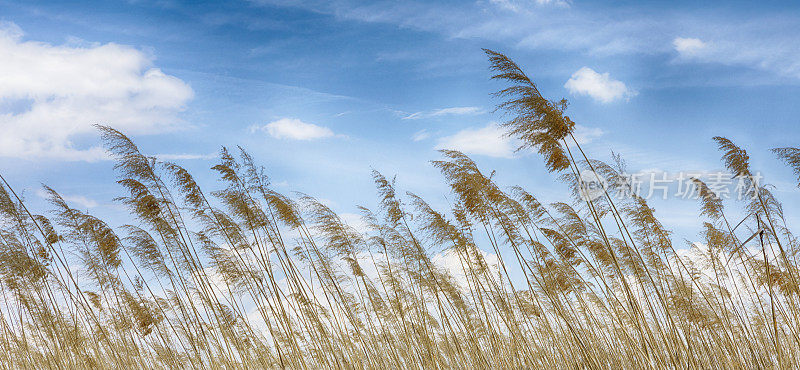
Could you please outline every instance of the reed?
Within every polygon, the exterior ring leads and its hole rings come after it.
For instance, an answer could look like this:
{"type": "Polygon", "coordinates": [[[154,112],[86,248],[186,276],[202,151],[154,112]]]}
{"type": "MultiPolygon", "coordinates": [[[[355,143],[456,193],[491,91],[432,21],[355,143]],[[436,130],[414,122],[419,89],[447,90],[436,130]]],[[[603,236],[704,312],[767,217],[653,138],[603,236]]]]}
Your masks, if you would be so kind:
{"type": "MultiPolygon", "coordinates": [[[[503,127],[521,143],[520,150],[533,150],[542,156],[548,172],[574,189],[561,202],[542,204],[530,190],[501,184],[463,153],[445,149],[433,164],[451,190],[451,209],[437,209],[415,194],[397,189],[395,181],[374,170],[377,208],[360,207],[366,228],[355,229],[321,201],[304,194],[284,195],[272,187],[264,169],[245,151],[223,149],[213,170],[219,175],[219,189],[205,190],[184,167],[145,156],[125,134],[105,125],[97,127],[116,162],[117,182],[126,195],[115,200],[129,211],[128,224],[116,229],[92,214],[75,209],[54,189],[44,186],[51,205],[46,216],[33,213],[7,180],[0,176],[0,367],[6,368],[339,368],[551,368],[555,369],[654,368],[793,368],[800,362],[800,307],[797,262],[798,245],[776,196],[753,175],[747,152],[727,138],[715,137],[724,166],[747,186],[747,197],[739,203],[724,201],[701,180],[691,180],[699,197],[702,244],[679,245],[645,199],[635,194],[624,180],[625,164],[618,156],[612,164],[592,159],[574,136],[575,124],[566,114],[567,100],[548,100],[521,67],[501,53],[485,49],[494,78],[507,86],[495,94],[507,119],[503,127]],[[581,174],[588,170],[609,185],[594,199],[581,196],[581,174]],[[729,218],[731,214],[747,214],[743,220],[729,218]]],[[[776,148],[774,154],[800,176],[800,148],[776,148]]]]}

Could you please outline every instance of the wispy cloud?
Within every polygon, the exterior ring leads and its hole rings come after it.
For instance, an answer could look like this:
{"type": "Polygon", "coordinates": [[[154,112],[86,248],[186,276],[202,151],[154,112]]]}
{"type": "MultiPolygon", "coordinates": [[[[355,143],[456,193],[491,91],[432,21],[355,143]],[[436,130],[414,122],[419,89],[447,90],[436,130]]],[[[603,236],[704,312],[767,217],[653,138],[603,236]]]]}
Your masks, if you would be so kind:
{"type": "Polygon", "coordinates": [[[602,129],[595,127],[589,127],[577,124],[573,133],[576,140],[579,144],[587,144],[604,135],[605,133],[602,129]]]}
{"type": "Polygon", "coordinates": [[[481,114],[485,112],[482,108],[478,107],[470,106],[465,107],[454,107],[438,109],[430,111],[422,111],[413,113],[402,118],[411,120],[454,115],[474,115],[481,114]]]}
{"type": "Polygon", "coordinates": [[[761,24],[753,20],[734,27],[725,27],[704,29],[695,31],[706,36],[688,38],[678,37],[673,40],[672,45],[679,57],[677,61],[687,63],[697,62],[746,67],[757,70],[770,72],[780,76],[800,79],[800,39],[794,36],[800,25],[800,21],[789,22],[785,19],[777,17],[761,24]]]}
{"type": "Polygon", "coordinates": [[[638,93],[630,89],[622,82],[611,78],[609,73],[599,73],[588,67],[584,67],[573,73],[571,77],[564,85],[573,95],[587,95],[600,102],[605,103],[609,103],[621,99],[628,99],[638,93]]]}
{"type": "Polygon", "coordinates": [[[2,23],[0,27],[0,89],[0,129],[4,133],[0,138],[0,156],[12,157],[94,161],[108,158],[107,153],[101,147],[83,148],[75,147],[74,140],[80,136],[94,132],[93,123],[109,124],[129,134],[156,133],[174,129],[182,125],[178,115],[193,96],[193,91],[185,82],[154,67],[152,57],[131,47],[112,43],[83,45],[77,44],[54,45],[42,42],[23,40],[23,31],[13,23],[2,23]]]}
{"type": "Polygon", "coordinates": [[[160,160],[204,160],[218,158],[218,154],[216,153],[199,154],[189,153],[175,153],[171,154],[158,154],[152,155],[160,160]]]}
{"type": "Polygon", "coordinates": [[[261,131],[266,132],[271,136],[278,139],[301,140],[305,141],[321,139],[336,136],[333,131],[326,127],[319,126],[311,123],[307,123],[295,118],[282,118],[261,126],[250,126],[251,132],[261,131]]]}
{"type": "Polygon", "coordinates": [[[423,130],[418,131],[412,136],[412,140],[416,142],[421,141],[427,139],[431,136],[429,132],[425,129],[421,129],[423,130]]]}
{"type": "Polygon", "coordinates": [[[491,3],[501,8],[516,12],[518,11],[527,9],[531,4],[542,6],[547,6],[568,7],[571,5],[571,1],[567,0],[498,0],[490,0],[490,4],[491,3]]]}
{"type": "MultiPolygon", "coordinates": [[[[74,195],[64,194],[58,193],[66,202],[76,204],[84,208],[95,208],[100,204],[94,200],[81,195],[74,195]]],[[[44,199],[49,199],[50,195],[42,189],[37,189],[36,194],[40,197],[44,199]]]]}
{"type": "Polygon", "coordinates": [[[505,130],[496,123],[492,122],[485,126],[480,128],[470,128],[459,131],[453,135],[442,138],[437,142],[436,149],[451,149],[460,151],[466,154],[477,155],[482,155],[501,158],[512,158],[516,147],[515,140],[505,135],[505,130]]]}
{"type": "Polygon", "coordinates": [[[338,215],[345,224],[349,226],[362,233],[367,233],[370,229],[369,225],[366,223],[361,215],[353,213],[339,213],[338,215]]]}
{"type": "MultiPolygon", "coordinates": [[[[674,41],[687,33],[706,44],[713,44],[713,50],[704,53],[703,58],[696,61],[742,66],[800,79],[800,38],[796,38],[796,31],[800,25],[800,18],[790,15],[777,15],[770,12],[737,14],[729,12],[718,14],[678,10],[666,13],[643,6],[604,7],[600,12],[597,6],[584,7],[579,3],[567,7],[541,5],[565,3],[557,0],[550,1],[496,0],[474,2],[470,5],[455,7],[448,4],[412,1],[402,2],[379,1],[366,4],[344,0],[323,1],[267,0],[251,0],[256,3],[304,8],[319,13],[330,14],[340,19],[374,23],[384,23],[431,32],[437,32],[449,38],[481,39],[504,43],[523,49],[568,51],[600,56],[669,54],[675,51],[674,41]]],[[[681,44],[689,50],[698,50],[696,41],[681,44]]]]}

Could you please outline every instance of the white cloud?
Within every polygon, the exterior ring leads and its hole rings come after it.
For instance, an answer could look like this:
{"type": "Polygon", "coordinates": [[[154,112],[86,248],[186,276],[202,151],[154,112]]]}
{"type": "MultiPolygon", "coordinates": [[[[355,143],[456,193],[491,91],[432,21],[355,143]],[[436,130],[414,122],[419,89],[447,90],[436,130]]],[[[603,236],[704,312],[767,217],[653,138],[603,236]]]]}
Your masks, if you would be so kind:
{"type": "Polygon", "coordinates": [[[696,38],[684,38],[678,37],[673,40],[673,45],[675,49],[681,56],[685,56],[690,57],[696,55],[706,49],[708,45],[700,39],[696,38]]]}
{"type": "Polygon", "coordinates": [[[505,130],[496,123],[493,122],[482,128],[471,128],[462,130],[451,136],[444,137],[439,140],[436,146],[437,149],[452,149],[460,151],[466,154],[483,155],[492,157],[511,158],[516,148],[515,140],[505,135],[505,130]]]}
{"type": "Polygon", "coordinates": [[[452,115],[475,115],[480,114],[485,111],[479,107],[468,106],[466,107],[456,107],[444,108],[431,111],[423,112],[418,112],[414,113],[402,118],[405,119],[419,119],[452,115]]]}
{"type": "MultiPolygon", "coordinates": [[[[98,206],[98,202],[94,200],[81,195],[77,195],[59,194],[63,199],[69,203],[76,204],[84,208],[94,208],[98,206]]],[[[42,189],[37,189],[36,194],[40,197],[45,199],[49,199],[50,195],[42,189]]]]}
{"type": "Polygon", "coordinates": [[[599,73],[588,67],[584,67],[573,73],[571,77],[564,85],[573,95],[587,95],[600,102],[607,103],[620,99],[627,99],[637,93],[629,89],[623,82],[612,79],[608,73],[599,73]]]}
{"type": "Polygon", "coordinates": [[[328,128],[309,123],[304,122],[299,119],[291,118],[283,118],[272,122],[262,126],[255,126],[251,127],[251,131],[265,131],[271,136],[278,139],[303,140],[315,140],[335,136],[332,130],[328,128]]]}
{"type": "Polygon", "coordinates": [[[75,44],[55,45],[42,42],[23,40],[23,32],[13,23],[0,24],[0,130],[4,133],[0,138],[0,156],[23,158],[49,158],[67,160],[95,160],[107,158],[107,154],[101,147],[81,148],[74,141],[94,131],[93,124],[107,124],[130,134],[156,133],[176,129],[183,125],[177,116],[193,96],[193,90],[180,79],[166,74],[153,66],[153,58],[132,47],[112,43],[84,45],[75,44]]]}

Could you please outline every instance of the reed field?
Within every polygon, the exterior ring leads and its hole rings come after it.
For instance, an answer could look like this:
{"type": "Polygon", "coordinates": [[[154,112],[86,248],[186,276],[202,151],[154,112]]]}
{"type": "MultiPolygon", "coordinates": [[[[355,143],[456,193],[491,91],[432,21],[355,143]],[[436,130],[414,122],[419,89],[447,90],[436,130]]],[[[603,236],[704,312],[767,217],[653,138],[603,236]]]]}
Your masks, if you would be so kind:
{"type": "MultiPolygon", "coordinates": [[[[519,66],[503,54],[486,50],[493,77],[503,89],[494,94],[508,134],[545,163],[553,182],[564,182],[573,190],[556,203],[540,204],[534,189],[495,183],[492,168],[480,168],[462,152],[445,150],[431,162],[450,189],[450,209],[437,209],[408,189],[397,189],[391,175],[373,172],[378,208],[360,208],[366,228],[354,228],[313,195],[277,192],[256,159],[240,148],[223,148],[212,170],[220,180],[213,185],[198,184],[185,168],[142,154],[130,138],[110,126],[96,126],[115,161],[116,181],[124,196],[114,200],[127,211],[126,225],[112,225],[77,208],[46,185],[50,208],[32,210],[14,187],[15,179],[3,177],[0,192],[0,367],[11,369],[226,369],[247,368],[336,369],[723,369],[796,368],[800,361],[800,291],[797,255],[800,247],[784,216],[784,210],[766,182],[755,180],[747,152],[731,138],[715,137],[723,166],[747,186],[745,199],[724,201],[701,179],[692,180],[702,212],[695,220],[704,230],[697,244],[673,239],[669,225],[660,223],[652,207],[623,180],[624,159],[608,163],[593,159],[574,136],[575,123],[566,115],[567,100],[548,100],[519,66]],[[605,185],[595,197],[586,197],[582,173],[594,173],[605,185]],[[448,270],[435,257],[447,254],[458,268],[448,270]]],[[[771,156],[800,178],[800,148],[776,148],[771,156]]]]}

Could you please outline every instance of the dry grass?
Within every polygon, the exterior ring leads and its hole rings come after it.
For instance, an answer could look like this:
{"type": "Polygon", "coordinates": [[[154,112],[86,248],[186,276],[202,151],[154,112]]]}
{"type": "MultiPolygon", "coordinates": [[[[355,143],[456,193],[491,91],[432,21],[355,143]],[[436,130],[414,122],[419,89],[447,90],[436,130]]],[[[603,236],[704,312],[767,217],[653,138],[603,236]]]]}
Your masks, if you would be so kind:
{"type": "MultiPolygon", "coordinates": [[[[51,218],[31,213],[4,178],[0,190],[0,326],[0,366],[7,368],[465,368],[690,368],[793,368],[799,361],[797,241],[785,223],[781,206],[769,190],[753,181],[747,153],[726,138],[716,138],[726,167],[751,186],[749,199],[740,204],[749,216],[743,221],[728,219],[723,203],[701,180],[694,181],[701,197],[704,248],[695,248],[689,259],[642,197],[616,197],[629,189],[619,181],[621,163],[610,165],[589,158],[573,135],[574,124],[564,113],[566,102],[544,99],[532,80],[507,56],[487,50],[495,77],[510,84],[496,95],[503,99],[500,108],[511,116],[504,126],[528,148],[540,152],[549,170],[576,187],[580,170],[591,169],[616,185],[591,202],[572,194],[570,203],[543,204],[521,187],[502,188],[462,153],[447,150],[433,163],[450,186],[455,200],[451,210],[436,210],[415,194],[401,194],[392,181],[374,172],[380,208],[362,210],[367,230],[354,230],[329,208],[308,195],[289,197],[274,190],[260,167],[243,151],[237,155],[222,149],[219,163],[214,167],[224,187],[205,193],[184,168],[145,157],[125,135],[109,127],[99,127],[109,151],[115,155],[120,184],[128,195],[117,200],[129,209],[131,225],[115,229],[94,216],[75,209],[50,188],[51,218]],[[455,257],[460,271],[446,270],[433,257],[440,252],[455,257]],[[486,252],[497,254],[497,264],[488,261],[486,252]]],[[[800,175],[800,149],[780,147],[774,152],[800,175]]]]}

